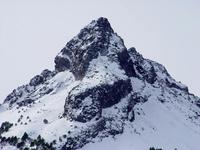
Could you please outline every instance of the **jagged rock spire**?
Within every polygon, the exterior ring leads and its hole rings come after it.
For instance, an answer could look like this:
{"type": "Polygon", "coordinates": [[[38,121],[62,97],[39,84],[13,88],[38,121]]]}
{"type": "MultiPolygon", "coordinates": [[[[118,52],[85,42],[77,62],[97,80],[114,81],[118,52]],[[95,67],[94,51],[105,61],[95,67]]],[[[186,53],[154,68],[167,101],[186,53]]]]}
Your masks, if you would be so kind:
{"type": "Polygon", "coordinates": [[[61,52],[59,54],[55,59],[55,69],[58,71],[63,71],[69,69],[72,71],[77,78],[81,78],[84,74],[88,66],[90,61],[98,56],[99,52],[102,53],[107,49],[109,43],[109,39],[112,33],[114,32],[110,25],[110,24],[106,18],[101,17],[97,20],[93,20],[91,23],[81,30],[79,34],[67,43],[65,48],[63,48],[61,52]]]}
{"type": "Polygon", "coordinates": [[[111,44],[117,47],[114,49],[120,49],[122,52],[125,48],[123,41],[116,33],[115,34],[110,24],[106,18],[101,17],[101,18],[92,21],[91,23],[81,30],[79,34],[66,44],[65,49],[64,47],[55,59],[55,68],[58,72],[66,70],[71,70],[76,78],[76,79],[80,79],[84,77],[85,73],[86,72],[89,65],[90,61],[98,57],[98,55],[104,55],[104,56],[108,54],[110,50],[108,49],[111,44]],[[115,38],[119,40],[115,43],[111,43],[112,41],[111,37],[116,36],[115,38]],[[123,45],[119,48],[118,44],[119,44],[123,45]]]}

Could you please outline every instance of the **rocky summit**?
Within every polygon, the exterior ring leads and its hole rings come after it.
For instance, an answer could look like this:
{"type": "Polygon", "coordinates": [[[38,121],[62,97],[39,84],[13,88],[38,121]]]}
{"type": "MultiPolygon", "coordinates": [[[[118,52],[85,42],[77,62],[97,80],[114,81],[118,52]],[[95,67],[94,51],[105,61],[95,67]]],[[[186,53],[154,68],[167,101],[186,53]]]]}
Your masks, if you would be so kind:
{"type": "Polygon", "coordinates": [[[186,86],[172,78],[163,65],[145,58],[137,52],[134,47],[127,49],[122,39],[112,28],[108,20],[102,17],[93,21],[82,29],[78,35],[68,42],[55,58],[55,69],[52,71],[46,69],[31,79],[29,83],[21,86],[15,89],[5,98],[4,103],[0,105],[0,149],[25,149],[23,150],[31,149],[44,150],[48,149],[69,150],[74,150],[81,149],[85,150],[104,149],[131,150],[136,149],[140,150],[157,149],[199,150],[200,145],[198,139],[200,139],[200,99],[194,95],[190,93],[186,86]]]}

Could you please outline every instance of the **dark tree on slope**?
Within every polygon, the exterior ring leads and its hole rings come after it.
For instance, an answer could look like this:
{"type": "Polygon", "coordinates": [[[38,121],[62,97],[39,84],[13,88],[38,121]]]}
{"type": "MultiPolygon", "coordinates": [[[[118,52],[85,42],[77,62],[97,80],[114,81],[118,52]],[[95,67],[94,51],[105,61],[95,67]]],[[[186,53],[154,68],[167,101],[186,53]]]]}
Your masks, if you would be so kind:
{"type": "Polygon", "coordinates": [[[0,135],[3,133],[8,131],[13,125],[12,123],[5,121],[7,122],[3,122],[0,128],[0,135]]]}
{"type": "Polygon", "coordinates": [[[23,141],[25,141],[29,138],[27,133],[25,132],[21,139],[23,141]]]}
{"type": "Polygon", "coordinates": [[[12,136],[10,139],[9,143],[12,145],[16,145],[18,142],[18,138],[16,136],[12,136]]]}
{"type": "Polygon", "coordinates": [[[17,144],[17,148],[22,148],[25,144],[23,141],[17,144]]]}

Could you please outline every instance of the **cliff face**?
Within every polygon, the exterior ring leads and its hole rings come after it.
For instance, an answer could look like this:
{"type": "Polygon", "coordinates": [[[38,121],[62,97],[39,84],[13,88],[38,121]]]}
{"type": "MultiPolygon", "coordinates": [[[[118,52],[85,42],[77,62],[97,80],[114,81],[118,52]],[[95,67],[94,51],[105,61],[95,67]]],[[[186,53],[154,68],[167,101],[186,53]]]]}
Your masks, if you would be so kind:
{"type": "Polygon", "coordinates": [[[110,24],[106,18],[99,18],[98,20],[94,21],[93,21],[87,26],[81,30],[79,34],[70,41],[66,45],[55,59],[55,68],[58,72],[60,71],[69,70],[73,73],[77,80],[78,79],[83,79],[87,71],[91,61],[98,58],[99,56],[103,56],[107,57],[112,61],[116,61],[121,64],[127,73],[132,75],[134,71],[132,66],[134,65],[128,61],[131,61],[126,48],[125,47],[122,39],[115,33],[114,32],[110,25],[110,24]],[[128,65],[130,65],[130,70],[127,69],[128,65]]]}
{"type": "MultiPolygon", "coordinates": [[[[27,85],[20,86],[7,96],[4,102],[0,107],[0,124],[6,121],[8,121],[14,124],[9,131],[2,133],[2,137],[10,137],[14,135],[21,137],[26,132],[31,137],[27,143],[28,146],[39,134],[49,143],[53,142],[53,146],[57,149],[65,149],[70,150],[82,148],[83,149],[94,149],[96,143],[102,149],[106,149],[106,140],[114,141],[114,138],[126,140],[126,145],[117,141],[112,147],[130,150],[134,147],[138,149],[146,149],[152,146],[162,147],[168,149],[173,148],[187,149],[188,145],[193,149],[200,146],[197,141],[185,136],[181,137],[181,132],[193,136],[198,139],[200,134],[200,113],[199,106],[200,102],[199,98],[189,93],[187,87],[179,82],[175,81],[161,64],[155,62],[144,58],[133,48],[127,49],[124,44],[123,40],[114,31],[106,18],[100,18],[93,21],[80,31],[81,32],[66,44],[66,45],[55,58],[55,70],[51,71],[45,70],[40,74],[31,79],[27,85]],[[177,135],[173,135],[165,131],[173,131],[177,135]],[[173,130],[177,127],[177,132],[173,130]],[[102,146],[100,140],[103,144],[102,146]]],[[[5,140],[2,144],[6,145],[5,140]]],[[[42,149],[41,145],[38,149],[42,149]]]]}

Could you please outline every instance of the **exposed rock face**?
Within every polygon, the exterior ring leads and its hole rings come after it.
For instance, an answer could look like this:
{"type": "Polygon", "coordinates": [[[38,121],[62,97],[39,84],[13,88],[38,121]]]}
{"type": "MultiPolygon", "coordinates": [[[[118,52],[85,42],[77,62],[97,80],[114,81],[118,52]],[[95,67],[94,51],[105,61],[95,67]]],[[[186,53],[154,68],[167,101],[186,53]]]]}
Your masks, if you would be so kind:
{"type": "Polygon", "coordinates": [[[29,86],[36,86],[44,82],[44,80],[42,76],[40,75],[36,75],[35,77],[31,79],[29,84],[31,85],[29,86]]]}
{"type": "Polygon", "coordinates": [[[128,48],[128,53],[130,56],[134,64],[133,66],[134,66],[137,76],[142,79],[147,81],[148,83],[153,84],[156,82],[157,82],[157,84],[164,86],[162,85],[169,86],[167,87],[179,89],[188,93],[188,87],[180,83],[177,83],[170,75],[167,71],[164,66],[156,62],[143,58],[143,56],[137,52],[135,48],[133,47],[129,49],[128,48]]]}
{"type": "Polygon", "coordinates": [[[148,64],[143,57],[137,52],[135,48],[131,48],[129,49],[128,50],[130,57],[131,55],[132,60],[134,63],[134,67],[137,72],[137,74],[145,80],[150,83],[153,84],[156,80],[157,75],[156,74],[153,66],[150,61],[148,64]]]}
{"type": "MultiPolygon", "coordinates": [[[[12,131],[15,129],[20,129],[19,134],[27,130],[36,135],[42,134],[48,141],[56,139],[55,145],[56,149],[69,150],[74,150],[79,149],[88,143],[101,140],[106,137],[114,137],[115,135],[122,134],[126,128],[130,129],[131,134],[141,135],[144,131],[143,126],[145,127],[145,133],[151,134],[154,132],[156,124],[151,123],[151,119],[144,120],[145,116],[151,114],[152,109],[154,114],[147,117],[152,117],[158,112],[172,111],[174,106],[177,113],[180,109],[179,119],[185,118],[182,121],[193,119],[192,121],[200,127],[199,119],[200,111],[195,108],[200,108],[200,99],[189,93],[187,87],[179,82],[177,82],[170,76],[165,67],[156,62],[146,59],[133,48],[127,49],[121,37],[116,34],[111,27],[107,19],[102,17],[93,21],[79,32],[80,33],[71,40],[66,45],[55,58],[55,71],[45,70],[40,74],[32,78],[28,84],[19,87],[9,94],[5,100],[3,105],[0,105],[0,120],[8,121],[12,122],[15,114],[17,122],[14,122],[17,126],[12,127],[12,131]],[[13,112],[7,115],[1,114],[4,110],[13,112]],[[9,103],[9,108],[3,106],[9,103]],[[26,129],[22,124],[26,122],[26,129]],[[184,104],[184,109],[181,108],[182,104],[184,104]],[[31,117],[32,121],[27,122],[31,117]],[[34,129],[36,125],[39,129],[34,129]],[[27,116],[25,119],[21,116],[27,116]],[[166,103],[168,103],[164,109],[166,103]]],[[[159,115],[157,119],[163,119],[159,115]]],[[[167,119],[171,117],[169,113],[167,119]]]]}
{"type": "Polygon", "coordinates": [[[44,86],[40,91],[40,95],[37,95],[36,93],[38,89],[38,86],[43,84],[44,83],[48,80],[55,76],[55,72],[53,72],[47,69],[44,69],[40,75],[37,75],[31,79],[29,84],[21,86],[16,89],[13,90],[6,98],[4,102],[9,104],[11,106],[16,103],[17,104],[20,106],[22,106],[30,104],[40,97],[51,92],[54,89],[44,86]]]}
{"type": "Polygon", "coordinates": [[[109,52],[107,51],[110,39],[109,39],[113,31],[107,19],[103,18],[100,18],[96,21],[91,22],[91,24],[87,26],[83,29],[81,31],[77,36],[67,43],[66,47],[62,50],[60,54],[55,58],[55,67],[57,71],[63,71],[69,69],[71,70],[77,79],[83,78],[91,60],[98,57],[99,54],[103,55],[109,52]]]}
{"type": "Polygon", "coordinates": [[[37,86],[43,83],[51,78],[55,75],[55,72],[51,72],[50,70],[46,69],[45,70],[44,69],[40,75],[37,75],[31,79],[29,85],[32,86],[37,86]]]}
{"type": "MultiPolygon", "coordinates": [[[[135,77],[143,80],[151,84],[159,84],[164,82],[166,86],[182,90],[188,92],[187,87],[176,83],[170,76],[163,66],[155,62],[143,58],[142,55],[137,52],[135,48],[131,48],[127,50],[122,39],[114,32],[106,18],[100,18],[92,22],[80,31],[80,33],[71,40],[66,45],[56,57],[55,60],[55,71],[52,72],[46,69],[39,75],[37,75],[31,79],[29,84],[20,87],[16,89],[10,94],[6,98],[5,102],[9,102],[10,106],[15,103],[21,106],[28,105],[44,95],[52,92],[57,87],[51,87],[47,81],[54,77],[55,75],[67,70],[72,72],[76,80],[82,80],[89,74],[94,77],[100,73],[92,72],[96,67],[92,68],[93,70],[88,70],[92,61],[100,57],[100,56],[107,57],[107,65],[111,65],[114,63],[125,73],[126,79],[118,76],[112,84],[106,84],[107,76],[101,77],[102,84],[98,84],[91,87],[78,93],[73,94],[77,88],[82,89],[81,84],[71,90],[67,96],[64,108],[64,116],[76,121],[85,122],[89,121],[94,118],[98,119],[101,115],[102,109],[116,105],[124,97],[133,92],[131,86],[129,77],[135,77]],[[164,75],[159,77],[160,69],[164,75]]],[[[99,71],[106,72],[105,70],[101,70],[99,71]]],[[[103,61],[101,65],[105,65],[103,61]]],[[[114,70],[117,68],[109,68],[114,70]]],[[[109,73],[105,73],[106,76],[109,73]]]]}
{"type": "Polygon", "coordinates": [[[129,55],[127,50],[125,50],[120,53],[118,53],[118,58],[120,65],[122,68],[123,69],[125,70],[127,76],[131,77],[136,76],[137,76],[135,71],[133,62],[130,57],[130,55],[129,55]]]}
{"type": "Polygon", "coordinates": [[[76,78],[77,79],[81,79],[84,77],[85,73],[87,71],[90,61],[98,57],[99,55],[104,56],[108,56],[112,59],[117,58],[128,75],[134,75],[135,73],[134,74],[133,64],[123,43],[123,40],[115,33],[114,32],[110,25],[110,24],[106,18],[99,18],[97,21],[93,21],[87,26],[83,29],[82,29],[78,35],[66,44],[66,46],[59,54],[55,59],[55,68],[58,72],[66,70],[71,70],[76,78]],[[120,41],[114,41],[116,40],[112,38],[114,37],[115,38],[120,41]],[[119,44],[121,46],[123,47],[119,47],[119,44]],[[111,50],[111,46],[113,47],[111,50]]]}
{"type": "Polygon", "coordinates": [[[101,115],[102,109],[105,108],[110,107],[118,103],[122,98],[126,96],[132,91],[132,87],[130,81],[131,80],[122,81],[124,80],[120,80],[111,85],[99,85],[90,89],[88,89],[85,91],[81,93],[74,94],[72,90],[66,100],[65,107],[65,115],[71,119],[75,120],[76,121],[85,122],[89,121],[95,117],[97,117],[97,120],[101,115]]]}
{"type": "Polygon", "coordinates": [[[98,134],[104,130],[105,130],[106,126],[106,122],[105,119],[100,119],[100,120],[95,123],[95,124],[90,126],[85,130],[81,132],[73,137],[69,137],[68,136],[67,141],[61,149],[62,150],[74,150],[82,148],[84,145],[90,142],[90,137],[94,137],[98,136],[98,134]]]}
{"type": "Polygon", "coordinates": [[[174,82],[170,82],[167,78],[166,81],[167,86],[171,87],[169,88],[174,88],[179,89],[188,93],[188,87],[184,86],[180,86],[174,82]]]}

